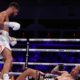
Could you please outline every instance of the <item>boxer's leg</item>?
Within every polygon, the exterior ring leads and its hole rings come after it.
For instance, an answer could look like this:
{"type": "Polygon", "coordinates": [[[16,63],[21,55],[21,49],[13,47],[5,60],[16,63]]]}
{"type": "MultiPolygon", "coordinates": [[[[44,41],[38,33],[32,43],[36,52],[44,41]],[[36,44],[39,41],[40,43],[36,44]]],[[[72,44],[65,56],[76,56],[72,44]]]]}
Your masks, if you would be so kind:
{"type": "Polygon", "coordinates": [[[12,54],[10,53],[12,53],[9,49],[5,48],[2,53],[4,60],[4,65],[2,70],[1,73],[0,77],[2,78],[3,76],[3,74],[8,74],[11,68],[12,64],[12,54]]]}
{"type": "Polygon", "coordinates": [[[28,69],[24,71],[16,80],[25,80],[26,77],[29,76],[29,70],[28,69]]]}
{"type": "Polygon", "coordinates": [[[23,72],[16,80],[26,80],[24,79],[28,76],[30,76],[35,79],[39,77],[39,73],[40,74],[44,75],[44,73],[40,71],[29,68],[23,72]]]}

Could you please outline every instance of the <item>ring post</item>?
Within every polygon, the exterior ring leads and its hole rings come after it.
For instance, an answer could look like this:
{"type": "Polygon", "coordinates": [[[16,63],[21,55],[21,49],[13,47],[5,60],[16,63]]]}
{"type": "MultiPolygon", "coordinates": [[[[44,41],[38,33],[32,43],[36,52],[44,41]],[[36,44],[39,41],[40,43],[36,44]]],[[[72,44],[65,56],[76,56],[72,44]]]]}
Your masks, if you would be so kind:
{"type": "Polygon", "coordinates": [[[25,67],[27,68],[28,67],[28,63],[29,51],[29,38],[27,41],[27,45],[26,49],[27,47],[26,52],[26,58],[25,67]]]}
{"type": "MultiPolygon", "coordinates": [[[[26,50],[26,57],[25,68],[28,69],[28,63],[29,51],[29,39],[27,39],[27,43],[26,50]]],[[[28,75],[25,79],[25,80],[29,80],[29,76],[28,75]]]]}

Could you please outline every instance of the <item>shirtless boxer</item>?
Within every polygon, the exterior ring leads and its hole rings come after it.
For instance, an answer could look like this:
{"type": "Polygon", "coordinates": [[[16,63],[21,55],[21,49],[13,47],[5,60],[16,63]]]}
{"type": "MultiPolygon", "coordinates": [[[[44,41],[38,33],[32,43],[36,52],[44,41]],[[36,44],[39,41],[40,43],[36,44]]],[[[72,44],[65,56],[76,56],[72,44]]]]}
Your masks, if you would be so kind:
{"type": "Polygon", "coordinates": [[[20,28],[20,24],[16,22],[9,22],[9,17],[12,15],[16,16],[17,15],[19,10],[19,6],[16,2],[12,2],[7,9],[1,12],[0,13],[0,55],[1,53],[5,61],[4,64],[3,68],[0,75],[0,78],[4,80],[9,80],[9,75],[8,74],[12,65],[12,53],[11,55],[12,51],[10,47],[10,44],[15,45],[16,43],[16,39],[13,38],[9,36],[9,28],[12,28],[14,30],[19,30],[20,28]]]}
{"type": "MultiPolygon", "coordinates": [[[[73,68],[70,74],[66,71],[57,71],[59,70],[55,71],[57,70],[52,70],[51,73],[55,75],[56,73],[57,75],[57,77],[54,77],[53,80],[76,80],[74,79],[76,75],[80,72],[80,66],[76,66],[78,67],[73,68]],[[61,76],[58,76],[59,75],[61,76]]],[[[45,76],[47,74],[45,73],[44,73],[38,70],[30,69],[32,68],[27,68],[21,75],[16,78],[18,79],[14,79],[12,76],[11,80],[25,80],[26,77],[30,76],[35,79],[39,79],[40,75],[45,76]]],[[[43,79],[40,80],[47,80],[43,78],[43,79]]],[[[50,73],[49,72],[49,74],[50,74],[50,73]]],[[[52,80],[52,79],[51,78],[51,80],[52,80]]]]}
{"type": "Polygon", "coordinates": [[[80,66],[76,66],[78,67],[73,68],[71,72],[71,73],[66,72],[68,71],[60,71],[52,70],[51,73],[61,75],[59,76],[58,76],[54,79],[57,80],[75,80],[75,77],[79,74],[80,70],[80,66]]]}
{"type": "MultiPolygon", "coordinates": [[[[56,71],[52,70],[51,73],[54,74],[60,75],[61,76],[54,77],[53,80],[75,80],[75,76],[79,74],[80,70],[80,66],[76,66],[78,67],[73,68],[71,72],[71,73],[66,72],[68,71],[56,71]]],[[[31,77],[37,80],[39,79],[40,75],[44,75],[43,76],[46,74],[38,70],[30,69],[32,68],[27,68],[17,79],[11,78],[11,80],[26,80],[24,79],[28,76],[32,76],[31,77]]],[[[45,80],[47,79],[43,79],[41,80],[45,80]]],[[[52,79],[51,78],[51,80],[52,80],[52,79]]]]}

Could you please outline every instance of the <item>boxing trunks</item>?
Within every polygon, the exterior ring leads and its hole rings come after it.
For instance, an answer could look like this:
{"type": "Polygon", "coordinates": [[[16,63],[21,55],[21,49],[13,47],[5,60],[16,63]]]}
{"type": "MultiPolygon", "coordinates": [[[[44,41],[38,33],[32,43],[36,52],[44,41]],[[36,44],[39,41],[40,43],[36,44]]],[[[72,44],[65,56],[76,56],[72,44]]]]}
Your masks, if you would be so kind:
{"type": "Polygon", "coordinates": [[[0,55],[5,48],[6,48],[10,50],[11,52],[11,48],[9,44],[9,33],[7,31],[1,30],[0,31],[0,55]]]}

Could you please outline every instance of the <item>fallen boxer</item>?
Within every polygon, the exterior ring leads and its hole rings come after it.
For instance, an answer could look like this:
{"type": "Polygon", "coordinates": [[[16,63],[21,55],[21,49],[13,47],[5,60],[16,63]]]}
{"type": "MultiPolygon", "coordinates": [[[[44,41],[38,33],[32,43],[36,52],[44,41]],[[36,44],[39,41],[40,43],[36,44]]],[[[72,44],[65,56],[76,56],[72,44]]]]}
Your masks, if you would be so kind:
{"type": "Polygon", "coordinates": [[[80,70],[80,66],[76,66],[78,67],[73,68],[71,72],[69,74],[67,71],[63,71],[55,70],[54,69],[50,72],[53,74],[58,74],[58,76],[53,80],[76,80],[76,76],[79,74],[80,70]]]}
{"type": "MultiPolygon", "coordinates": [[[[76,77],[79,73],[80,72],[80,66],[78,66],[72,69],[71,73],[68,73],[67,71],[52,70],[51,73],[48,73],[48,75],[47,76],[51,76],[51,74],[53,74],[53,78],[51,80],[76,80],[75,78],[76,78],[76,77]],[[58,76],[55,76],[55,74],[58,76]],[[50,75],[49,74],[50,74],[50,75]]],[[[11,80],[25,80],[26,77],[31,76],[33,78],[37,80],[39,79],[39,80],[47,80],[47,79],[44,79],[44,77],[46,76],[46,73],[44,73],[38,70],[34,70],[34,69],[28,68],[19,77],[17,77],[17,79],[12,78],[11,80]],[[40,79],[40,74],[41,76],[44,76],[43,79],[40,79]]]]}

